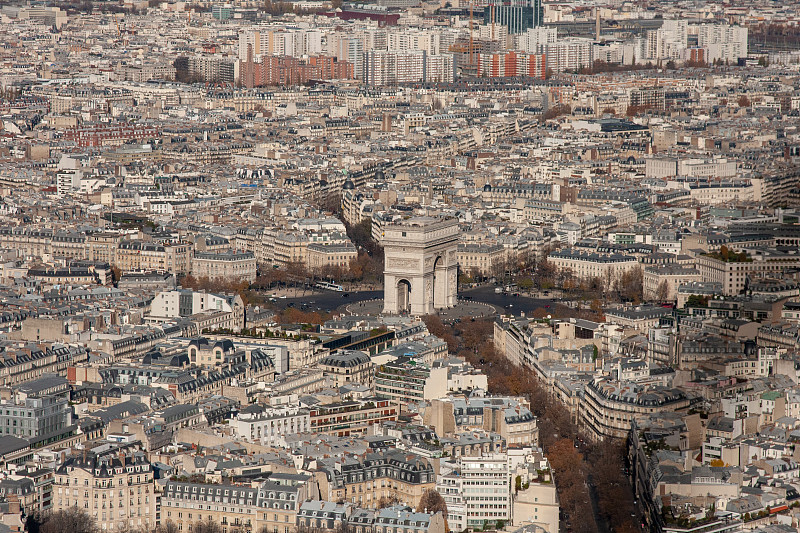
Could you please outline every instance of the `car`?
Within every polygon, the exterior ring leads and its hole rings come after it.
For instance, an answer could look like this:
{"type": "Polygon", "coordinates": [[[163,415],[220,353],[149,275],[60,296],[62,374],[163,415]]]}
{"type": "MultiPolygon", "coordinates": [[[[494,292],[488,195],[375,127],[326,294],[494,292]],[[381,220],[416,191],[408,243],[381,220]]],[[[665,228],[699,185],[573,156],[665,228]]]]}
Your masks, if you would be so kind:
{"type": "Polygon", "coordinates": [[[349,296],[349,294],[347,293],[343,293],[342,296],[342,298],[348,298],[349,296]]]}

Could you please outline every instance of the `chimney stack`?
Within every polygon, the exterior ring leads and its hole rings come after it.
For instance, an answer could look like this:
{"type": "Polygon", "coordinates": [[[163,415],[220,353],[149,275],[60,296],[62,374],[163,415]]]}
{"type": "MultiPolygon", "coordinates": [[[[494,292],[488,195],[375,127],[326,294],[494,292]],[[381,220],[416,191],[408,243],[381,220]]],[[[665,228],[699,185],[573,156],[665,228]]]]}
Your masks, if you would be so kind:
{"type": "Polygon", "coordinates": [[[21,504],[18,495],[14,494],[7,495],[8,511],[9,514],[21,514],[21,504]]]}
{"type": "Polygon", "coordinates": [[[595,7],[595,17],[596,41],[600,41],[601,29],[599,7],[595,7]]]}

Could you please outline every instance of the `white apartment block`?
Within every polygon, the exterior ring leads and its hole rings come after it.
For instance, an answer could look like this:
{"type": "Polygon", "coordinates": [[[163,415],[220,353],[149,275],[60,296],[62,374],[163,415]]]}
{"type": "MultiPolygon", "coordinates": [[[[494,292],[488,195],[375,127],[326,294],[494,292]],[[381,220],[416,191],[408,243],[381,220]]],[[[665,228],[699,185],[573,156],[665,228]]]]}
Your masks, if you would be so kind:
{"type": "Polygon", "coordinates": [[[568,70],[574,70],[593,65],[593,57],[592,42],[588,39],[572,38],[566,38],[553,43],[546,43],[544,47],[547,69],[551,69],[556,72],[562,72],[568,70]]]}
{"type": "Polygon", "coordinates": [[[206,311],[216,311],[233,312],[234,308],[230,298],[209,293],[181,289],[170,291],[163,291],[156,295],[151,304],[151,316],[158,317],[173,317],[188,316],[206,311]]]}
{"type": "Polygon", "coordinates": [[[730,63],[736,63],[739,58],[747,57],[748,51],[748,28],[740,26],[732,26],[725,24],[702,24],[697,27],[698,45],[706,50],[706,61],[712,63],[717,60],[730,63]]]}
{"type": "Polygon", "coordinates": [[[442,463],[442,473],[438,477],[436,489],[443,497],[448,505],[448,522],[452,530],[468,528],[474,530],[482,529],[486,526],[492,527],[499,521],[510,522],[512,514],[511,478],[507,455],[503,453],[486,455],[478,457],[460,457],[453,463],[442,463]]]}
{"type": "Polygon", "coordinates": [[[248,46],[252,47],[253,60],[258,61],[262,55],[287,55],[297,57],[305,55],[317,55],[322,53],[322,32],[314,29],[286,28],[274,28],[276,29],[255,30],[247,31],[239,35],[238,58],[245,62],[248,57],[248,46]]]}
{"type": "Polygon", "coordinates": [[[363,54],[363,81],[371,85],[391,85],[399,83],[432,81],[443,82],[453,81],[454,72],[453,57],[451,54],[430,55],[426,52],[421,50],[412,50],[404,52],[395,52],[376,50],[371,50],[363,54]]]}
{"type": "Polygon", "coordinates": [[[542,53],[547,45],[557,43],[557,29],[553,27],[541,27],[531,28],[525,32],[513,36],[516,43],[516,48],[523,51],[533,53],[542,53]]]}
{"type": "Polygon", "coordinates": [[[688,41],[688,23],[684,20],[664,20],[661,28],[647,32],[646,53],[648,59],[653,60],[683,60],[688,41]]]}
{"type": "Polygon", "coordinates": [[[448,45],[445,39],[444,49],[442,46],[443,41],[441,33],[422,30],[416,30],[411,29],[401,32],[395,31],[387,34],[387,47],[388,51],[402,52],[422,50],[430,54],[439,54],[448,51],[448,45]]]}

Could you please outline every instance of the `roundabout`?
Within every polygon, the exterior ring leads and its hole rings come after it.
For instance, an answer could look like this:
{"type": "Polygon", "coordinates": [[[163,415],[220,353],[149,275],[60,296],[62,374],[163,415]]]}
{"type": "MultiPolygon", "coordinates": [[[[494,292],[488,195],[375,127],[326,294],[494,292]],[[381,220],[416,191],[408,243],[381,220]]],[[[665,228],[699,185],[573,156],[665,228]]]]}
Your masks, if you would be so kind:
{"type": "MultiPolygon", "coordinates": [[[[456,305],[450,308],[436,310],[433,314],[439,316],[443,321],[447,321],[465,318],[469,318],[492,317],[503,312],[504,310],[492,304],[476,301],[471,301],[459,299],[456,305]]],[[[340,307],[339,310],[350,315],[361,315],[376,316],[383,315],[384,305],[383,299],[372,299],[349,303],[340,307]]],[[[408,316],[408,314],[404,314],[400,316],[408,316]]]]}

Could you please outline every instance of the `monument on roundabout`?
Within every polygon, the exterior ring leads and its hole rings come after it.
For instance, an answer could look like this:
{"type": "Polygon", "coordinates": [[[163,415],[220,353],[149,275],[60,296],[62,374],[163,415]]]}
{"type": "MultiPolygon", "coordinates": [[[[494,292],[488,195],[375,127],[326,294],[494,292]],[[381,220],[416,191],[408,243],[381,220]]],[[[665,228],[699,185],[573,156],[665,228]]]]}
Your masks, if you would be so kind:
{"type": "Polygon", "coordinates": [[[412,217],[388,224],[382,229],[381,240],[384,250],[385,265],[384,270],[384,313],[394,315],[406,314],[415,315],[427,315],[442,309],[449,309],[457,305],[457,278],[458,274],[457,249],[460,231],[457,218],[412,217]]]}

